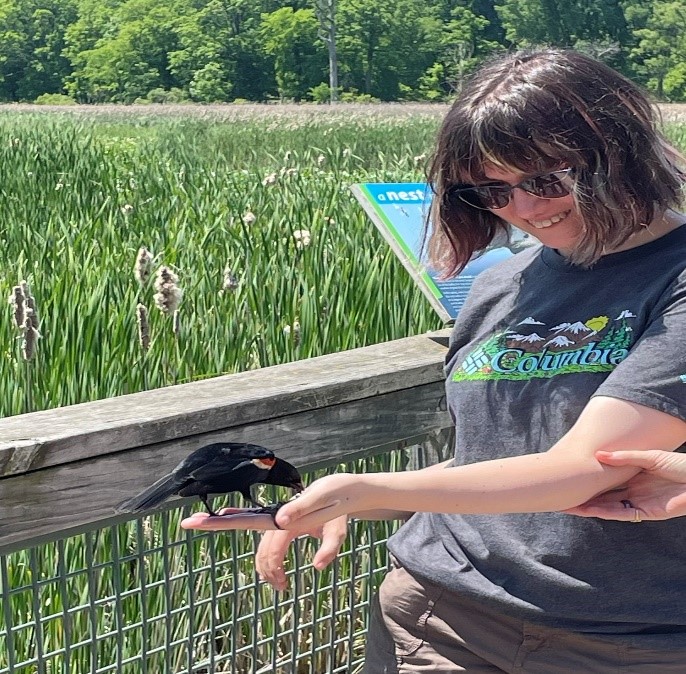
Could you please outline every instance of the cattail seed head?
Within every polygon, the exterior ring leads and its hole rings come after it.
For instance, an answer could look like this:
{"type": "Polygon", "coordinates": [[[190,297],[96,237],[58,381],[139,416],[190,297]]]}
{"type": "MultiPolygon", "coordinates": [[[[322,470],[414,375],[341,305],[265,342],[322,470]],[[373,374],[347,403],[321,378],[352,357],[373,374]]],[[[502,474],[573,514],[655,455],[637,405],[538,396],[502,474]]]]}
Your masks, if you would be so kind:
{"type": "Polygon", "coordinates": [[[14,321],[16,327],[22,329],[25,321],[25,298],[20,285],[13,287],[12,292],[9,297],[9,302],[12,307],[14,321]]]}
{"type": "Polygon", "coordinates": [[[174,285],[178,283],[178,277],[168,266],[162,266],[157,269],[154,287],[156,291],[160,291],[164,285],[174,284],[174,285]]]}
{"type": "Polygon", "coordinates": [[[299,346],[301,339],[301,330],[300,325],[298,320],[295,320],[292,326],[287,324],[283,329],[284,336],[291,338],[295,346],[299,346]]]}
{"type": "Polygon", "coordinates": [[[311,233],[307,230],[293,230],[293,238],[297,249],[303,249],[310,245],[311,239],[311,233]]]}
{"type": "Polygon", "coordinates": [[[222,291],[227,291],[232,292],[238,289],[239,285],[239,281],[232,271],[228,264],[227,265],[224,270],[223,276],[223,280],[222,291]]]}
{"type": "Polygon", "coordinates": [[[25,309],[25,317],[29,316],[31,319],[32,326],[35,330],[39,330],[40,326],[40,321],[36,304],[35,299],[31,292],[29,284],[26,280],[21,280],[19,286],[24,297],[25,309]]]}
{"type": "Polygon", "coordinates": [[[134,269],[134,275],[141,287],[146,284],[150,276],[153,257],[146,247],[141,247],[137,254],[134,269]]]}
{"type": "Polygon", "coordinates": [[[243,216],[243,222],[244,222],[246,226],[251,226],[256,221],[256,217],[255,214],[250,211],[247,211],[243,216]]]}
{"type": "Polygon", "coordinates": [[[148,315],[147,309],[143,304],[139,303],[136,308],[136,314],[138,330],[139,343],[143,352],[146,353],[150,346],[150,337],[148,315]]]}
{"type": "Polygon", "coordinates": [[[166,314],[172,314],[177,310],[183,295],[182,291],[178,286],[178,277],[167,266],[161,266],[157,272],[154,287],[156,292],[153,298],[156,306],[161,311],[166,314]]]}
{"type": "Polygon", "coordinates": [[[32,326],[35,330],[39,330],[40,326],[40,321],[34,297],[30,295],[26,298],[27,310],[27,315],[30,317],[32,326]]]}
{"type": "Polygon", "coordinates": [[[40,336],[39,332],[33,327],[29,315],[24,319],[23,330],[23,335],[21,344],[22,356],[25,361],[30,361],[35,357],[36,353],[37,342],[40,336]]]}

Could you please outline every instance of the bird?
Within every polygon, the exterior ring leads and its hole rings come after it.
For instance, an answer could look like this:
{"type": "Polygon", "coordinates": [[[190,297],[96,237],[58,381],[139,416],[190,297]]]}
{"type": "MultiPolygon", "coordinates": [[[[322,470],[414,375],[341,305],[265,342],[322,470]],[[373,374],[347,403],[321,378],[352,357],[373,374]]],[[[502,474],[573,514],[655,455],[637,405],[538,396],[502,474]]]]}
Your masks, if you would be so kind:
{"type": "Polygon", "coordinates": [[[219,515],[209,506],[208,495],[232,492],[238,492],[261,512],[266,512],[274,516],[276,506],[264,506],[251,494],[251,487],[256,484],[269,484],[291,488],[298,494],[304,490],[302,479],[296,467],[284,460],[277,458],[272,451],[260,445],[230,442],[218,442],[201,447],[190,454],[169,473],[135,496],[120,503],[116,508],[117,512],[141,512],[154,507],[174,495],[183,497],[198,496],[211,516],[219,515]]]}

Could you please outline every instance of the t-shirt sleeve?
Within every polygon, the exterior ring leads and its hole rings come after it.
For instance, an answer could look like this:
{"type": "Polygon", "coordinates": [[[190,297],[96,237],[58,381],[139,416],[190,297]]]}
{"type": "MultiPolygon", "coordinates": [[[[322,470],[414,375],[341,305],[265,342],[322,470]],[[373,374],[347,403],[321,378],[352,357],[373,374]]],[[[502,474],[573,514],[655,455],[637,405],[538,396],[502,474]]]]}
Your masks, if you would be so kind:
{"type": "Polygon", "coordinates": [[[686,274],[682,274],[663,295],[651,312],[646,328],[631,348],[628,355],[605,380],[593,395],[614,397],[646,406],[686,420],[686,274]]]}

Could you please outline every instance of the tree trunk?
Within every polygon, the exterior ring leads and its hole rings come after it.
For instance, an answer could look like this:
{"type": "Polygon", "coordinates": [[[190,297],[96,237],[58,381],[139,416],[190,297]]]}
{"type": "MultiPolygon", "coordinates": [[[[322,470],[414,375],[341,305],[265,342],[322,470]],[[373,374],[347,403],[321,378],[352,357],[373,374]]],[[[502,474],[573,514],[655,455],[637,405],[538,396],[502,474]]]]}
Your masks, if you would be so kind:
{"type": "Polygon", "coordinates": [[[329,77],[330,101],[332,104],[338,101],[338,76],[337,59],[336,36],[336,0],[315,0],[315,12],[320,24],[318,34],[321,40],[327,45],[329,60],[329,77]]]}

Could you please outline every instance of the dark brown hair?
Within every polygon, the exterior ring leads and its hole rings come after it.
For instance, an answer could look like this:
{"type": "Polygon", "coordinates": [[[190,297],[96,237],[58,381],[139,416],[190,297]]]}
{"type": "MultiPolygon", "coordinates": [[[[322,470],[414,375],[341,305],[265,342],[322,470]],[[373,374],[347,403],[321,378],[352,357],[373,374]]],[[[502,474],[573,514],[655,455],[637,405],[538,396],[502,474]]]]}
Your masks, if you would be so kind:
{"type": "Polygon", "coordinates": [[[446,277],[460,272],[474,254],[484,250],[498,233],[506,228],[506,223],[492,212],[473,208],[450,194],[450,186],[488,181],[483,172],[486,162],[524,174],[537,174],[565,166],[574,168],[572,193],[584,227],[582,238],[570,257],[572,263],[587,266],[598,260],[604,250],[618,246],[664,210],[678,207],[683,197],[684,173],[678,168],[685,158],[667,142],[657,128],[657,114],[642,89],[609,67],[581,53],[566,50],[548,49],[516,52],[486,64],[475,73],[443,121],[428,176],[434,195],[430,216],[433,227],[427,244],[430,264],[446,277]]]}

